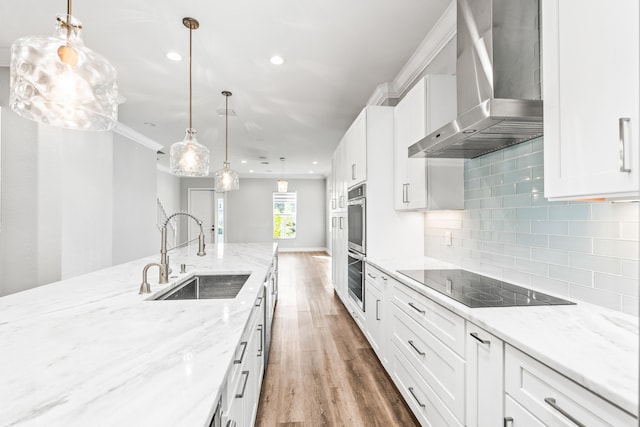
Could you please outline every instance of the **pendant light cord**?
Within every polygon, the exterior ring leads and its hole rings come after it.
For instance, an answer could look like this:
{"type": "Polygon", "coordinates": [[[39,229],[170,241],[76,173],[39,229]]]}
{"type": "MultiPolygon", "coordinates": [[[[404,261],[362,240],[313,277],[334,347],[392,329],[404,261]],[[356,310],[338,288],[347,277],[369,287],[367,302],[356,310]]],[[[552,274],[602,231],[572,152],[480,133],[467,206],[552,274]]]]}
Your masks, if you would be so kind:
{"type": "Polygon", "coordinates": [[[225,149],[226,153],[225,158],[225,162],[228,163],[228,101],[229,95],[225,95],[225,102],[226,100],[225,107],[225,130],[226,128],[225,135],[225,139],[226,147],[225,149]]]}
{"type": "Polygon", "coordinates": [[[192,35],[193,29],[190,25],[189,30],[189,128],[192,129],[192,72],[192,35]]]}
{"type": "Polygon", "coordinates": [[[67,14],[66,25],[67,39],[67,43],[69,42],[71,30],[71,22],[72,4],[72,0],[67,0],[67,14]]]}

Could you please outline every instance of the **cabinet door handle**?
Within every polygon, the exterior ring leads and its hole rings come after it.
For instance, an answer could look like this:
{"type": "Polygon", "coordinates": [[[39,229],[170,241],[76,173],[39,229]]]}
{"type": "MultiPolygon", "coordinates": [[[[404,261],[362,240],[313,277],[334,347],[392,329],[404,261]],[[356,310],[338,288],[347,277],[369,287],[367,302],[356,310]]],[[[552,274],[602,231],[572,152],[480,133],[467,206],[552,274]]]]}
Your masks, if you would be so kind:
{"type": "Polygon", "coordinates": [[[340,196],[339,199],[339,207],[342,208],[344,207],[344,196],[340,196]]]}
{"type": "Polygon", "coordinates": [[[352,176],[352,180],[355,180],[356,178],[355,170],[356,166],[355,162],[354,164],[352,164],[351,168],[352,176]]]}
{"type": "Polygon", "coordinates": [[[627,167],[626,162],[626,147],[627,139],[625,129],[629,127],[630,122],[630,118],[625,117],[623,118],[619,118],[619,134],[620,156],[620,167],[619,171],[625,173],[630,173],[631,169],[627,167]]]}
{"type": "Polygon", "coordinates": [[[256,302],[255,306],[258,307],[262,305],[263,297],[258,297],[257,300],[257,304],[256,302]]]}
{"type": "Polygon", "coordinates": [[[234,364],[241,364],[244,358],[248,342],[246,341],[242,341],[239,345],[243,347],[242,352],[239,359],[235,359],[234,362],[234,364]]]}
{"type": "Polygon", "coordinates": [[[505,417],[504,420],[504,427],[513,427],[514,419],[511,417],[505,417]]]}
{"type": "Polygon", "coordinates": [[[409,345],[421,356],[425,356],[425,353],[418,349],[412,340],[408,340],[409,345]]]}
{"type": "Polygon", "coordinates": [[[481,343],[486,345],[490,345],[490,341],[489,340],[485,340],[479,337],[477,332],[473,332],[469,335],[481,343]]]}
{"type": "Polygon", "coordinates": [[[336,200],[337,199],[333,198],[332,197],[331,202],[332,209],[336,209],[336,200]]]}
{"type": "Polygon", "coordinates": [[[408,389],[410,393],[414,399],[418,404],[421,408],[427,407],[426,406],[426,405],[420,402],[416,395],[415,395],[413,387],[408,387],[408,389]]]}
{"type": "Polygon", "coordinates": [[[548,397],[543,400],[554,409],[565,417],[577,426],[580,427],[587,427],[582,423],[578,421],[578,420],[563,409],[556,403],[556,399],[554,398],[548,397]]]}
{"type": "Polygon", "coordinates": [[[259,348],[257,356],[260,357],[262,356],[263,350],[263,325],[261,324],[257,326],[257,329],[260,333],[260,348],[259,348]]]}
{"type": "Polygon", "coordinates": [[[336,217],[332,217],[332,228],[335,228],[336,226],[336,219],[337,219],[336,217]]]}
{"type": "Polygon", "coordinates": [[[414,305],[412,302],[409,302],[408,305],[412,308],[418,312],[425,315],[426,311],[422,310],[414,305]]]}
{"type": "Polygon", "coordinates": [[[246,370],[248,371],[242,371],[242,375],[245,375],[245,380],[242,389],[241,393],[235,395],[236,398],[243,398],[244,396],[247,384],[250,371],[246,370]]]}
{"type": "Polygon", "coordinates": [[[379,305],[381,301],[380,300],[376,300],[376,320],[381,320],[379,316],[379,305]]]}
{"type": "Polygon", "coordinates": [[[376,279],[376,276],[371,274],[372,273],[367,273],[367,277],[368,276],[373,279],[376,279]]]}
{"type": "Polygon", "coordinates": [[[402,201],[403,203],[407,203],[407,183],[403,184],[402,195],[402,201]]]}
{"type": "Polygon", "coordinates": [[[344,229],[344,225],[343,223],[344,217],[340,217],[339,220],[339,227],[341,230],[344,229]]]}

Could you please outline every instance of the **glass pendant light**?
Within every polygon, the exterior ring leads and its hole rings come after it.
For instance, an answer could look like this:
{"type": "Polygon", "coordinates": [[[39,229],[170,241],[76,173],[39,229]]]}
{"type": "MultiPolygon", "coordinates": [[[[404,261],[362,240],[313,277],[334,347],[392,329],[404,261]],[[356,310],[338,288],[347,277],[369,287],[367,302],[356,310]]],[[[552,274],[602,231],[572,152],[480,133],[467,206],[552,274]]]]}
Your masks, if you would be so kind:
{"type": "Polygon", "coordinates": [[[170,150],[170,169],[173,174],[181,176],[200,177],[209,175],[209,150],[203,145],[198,142],[196,136],[197,132],[192,126],[192,32],[199,27],[199,23],[195,18],[185,17],[182,24],[189,29],[189,128],[186,129],[184,140],[171,145],[170,150]]]}
{"type": "Polygon", "coordinates": [[[11,45],[10,78],[10,105],[12,110],[22,117],[38,122],[64,128],[79,130],[102,131],[113,129],[117,123],[117,102],[118,94],[115,68],[104,58],[85,46],[81,37],[82,23],[71,15],[71,0],[67,0],[67,14],[58,14],[54,36],[29,36],[18,39],[11,45]]]}
{"type": "Polygon", "coordinates": [[[228,160],[228,119],[229,115],[228,110],[228,100],[232,93],[228,91],[223,91],[221,94],[225,96],[225,110],[226,130],[225,134],[226,150],[225,162],[223,164],[223,169],[219,170],[215,172],[215,192],[221,192],[233,191],[239,189],[239,178],[237,173],[230,168],[230,164],[228,160]]]}
{"type": "MultiPolygon", "coordinates": [[[[282,178],[277,180],[277,182],[278,192],[282,193],[286,193],[288,190],[288,182],[286,179],[282,178]]],[[[282,175],[284,175],[284,163],[285,159],[284,157],[280,157],[280,159],[282,167],[282,175]]]]}

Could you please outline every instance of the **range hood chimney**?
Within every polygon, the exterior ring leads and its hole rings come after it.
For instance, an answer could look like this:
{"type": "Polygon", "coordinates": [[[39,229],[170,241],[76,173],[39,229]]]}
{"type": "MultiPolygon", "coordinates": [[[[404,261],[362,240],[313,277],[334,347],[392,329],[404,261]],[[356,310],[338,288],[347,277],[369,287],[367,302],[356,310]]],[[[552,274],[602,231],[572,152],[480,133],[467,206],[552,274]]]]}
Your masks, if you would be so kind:
{"type": "Polygon", "coordinates": [[[472,158],[539,137],[543,134],[543,106],[541,98],[539,0],[457,0],[457,7],[457,118],[408,148],[409,157],[456,158],[472,158]]]}

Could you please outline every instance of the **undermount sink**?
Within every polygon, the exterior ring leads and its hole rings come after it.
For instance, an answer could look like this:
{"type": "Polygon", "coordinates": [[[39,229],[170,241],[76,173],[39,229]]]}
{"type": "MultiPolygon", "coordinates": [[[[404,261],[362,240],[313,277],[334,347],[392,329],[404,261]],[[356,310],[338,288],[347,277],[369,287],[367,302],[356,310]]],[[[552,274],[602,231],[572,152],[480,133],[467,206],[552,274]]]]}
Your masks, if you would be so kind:
{"type": "Polygon", "coordinates": [[[248,274],[235,274],[219,275],[197,275],[190,278],[154,298],[153,300],[186,300],[209,299],[232,299],[236,297],[246,282],[250,275],[248,274]]]}

